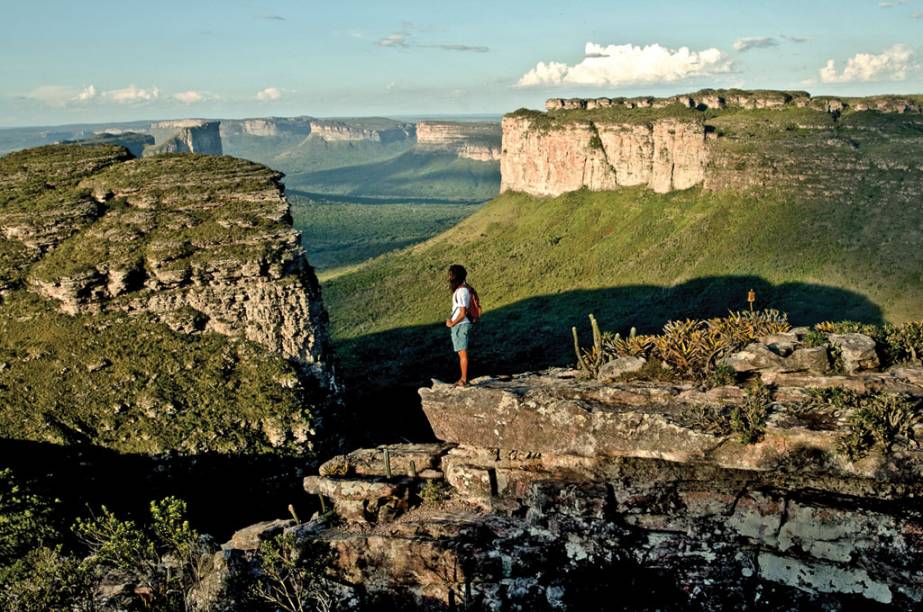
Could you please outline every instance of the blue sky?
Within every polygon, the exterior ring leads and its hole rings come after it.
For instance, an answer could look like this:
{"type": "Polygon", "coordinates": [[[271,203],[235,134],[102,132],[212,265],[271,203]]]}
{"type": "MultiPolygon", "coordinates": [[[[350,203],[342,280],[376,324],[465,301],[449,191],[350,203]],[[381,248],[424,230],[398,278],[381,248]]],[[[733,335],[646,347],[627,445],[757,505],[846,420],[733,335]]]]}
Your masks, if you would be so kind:
{"type": "Polygon", "coordinates": [[[238,0],[3,1],[0,23],[0,126],[116,121],[190,116],[231,117],[304,114],[321,116],[503,113],[523,106],[539,108],[548,96],[665,95],[707,87],[788,88],[828,94],[923,93],[923,0],[780,1],[762,2],[595,1],[564,2],[560,0],[439,2],[348,0],[337,2],[238,0]]]}

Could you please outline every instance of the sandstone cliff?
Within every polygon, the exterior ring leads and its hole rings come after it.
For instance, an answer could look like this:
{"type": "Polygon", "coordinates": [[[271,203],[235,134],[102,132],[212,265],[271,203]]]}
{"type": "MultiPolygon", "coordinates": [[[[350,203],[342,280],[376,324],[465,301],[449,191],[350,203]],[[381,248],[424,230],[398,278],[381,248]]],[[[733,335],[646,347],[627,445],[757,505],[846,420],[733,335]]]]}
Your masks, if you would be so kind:
{"type": "Polygon", "coordinates": [[[522,191],[537,195],[555,195],[585,187],[597,191],[613,189],[622,186],[646,185],[660,193],[691,187],[702,181],[708,156],[706,145],[706,128],[701,122],[664,119],[649,124],[607,123],[579,123],[545,131],[537,127],[536,121],[529,117],[508,116],[503,119],[503,155],[501,159],[501,191],[522,191]]]}
{"type": "Polygon", "coordinates": [[[235,158],[197,155],[167,155],[134,159],[120,147],[61,145],[11,154],[0,162],[0,330],[0,419],[7,435],[46,440],[82,436],[97,443],[130,450],[241,451],[280,447],[306,449],[325,409],[336,401],[337,388],[331,365],[327,321],[317,281],[291,220],[276,171],[235,158]],[[23,401],[35,408],[24,413],[23,401]],[[181,435],[185,427],[199,427],[181,435]]]}
{"type": "Polygon", "coordinates": [[[497,124],[486,122],[444,122],[426,121],[416,123],[416,135],[418,147],[427,150],[443,150],[455,152],[459,157],[479,161],[495,161],[500,159],[500,130],[497,124]]]}
{"type": "Polygon", "coordinates": [[[362,119],[348,121],[326,120],[310,120],[310,134],[314,137],[330,142],[368,141],[386,143],[413,139],[415,134],[414,124],[401,123],[388,120],[362,119]]]}
{"type": "MultiPolygon", "coordinates": [[[[552,196],[584,187],[596,191],[643,184],[660,193],[702,184],[709,189],[828,184],[832,188],[844,184],[834,178],[850,165],[860,168],[867,163],[861,144],[878,145],[883,141],[901,142],[915,129],[922,123],[919,97],[834,98],[809,96],[808,92],[707,90],[693,94],[665,98],[550,99],[546,104],[547,114],[521,110],[504,117],[501,163],[501,190],[552,196]],[[843,164],[842,155],[851,159],[843,164]]],[[[916,169],[908,160],[897,160],[897,165],[916,169]]]]}
{"type": "Polygon", "coordinates": [[[185,120],[177,121],[165,121],[152,124],[151,130],[167,130],[175,128],[180,128],[174,135],[155,146],[146,149],[144,154],[153,155],[164,153],[198,153],[212,155],[222,155],[222,147],[218,121],[185,120]]]}
{"type": "Polygon", "coordinates": [[[310,132],[310,117],[269,117],[267,118],[259,118],[236,120],[222,120],[220,127],[221,138],[225,138],[244,135],[259,137],[298,136],[307,136],[310,132]]]}

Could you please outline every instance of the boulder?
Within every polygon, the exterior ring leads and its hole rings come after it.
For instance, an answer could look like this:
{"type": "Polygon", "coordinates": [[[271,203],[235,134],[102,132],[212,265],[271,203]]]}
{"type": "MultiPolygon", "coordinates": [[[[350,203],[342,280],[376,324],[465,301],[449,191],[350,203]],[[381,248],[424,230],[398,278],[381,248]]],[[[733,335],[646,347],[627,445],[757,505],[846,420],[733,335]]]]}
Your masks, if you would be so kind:
{"type": "Polygon", "coordinates": [[[879,365],[875,341],[867,335],[856,333],[846,334],[829,334],[830,343],[840,352],[842,357],[843,367],[847,373],[853,373],[862,370],[876,369],[879,365]]]}
{"type": "Polygon", "coordinates": [[[732,368],[739,373],[745,373],[768,369],[783,370],[785,365],[784,357],[774,352],[764,344],[758,343],[751,343],[742,350],[725,357],[721,362],[722,364],[732,368]]]}
{"type": "Polygon", "coordinates": [[[636,372],[644,368],[647,360],[641,357],[633,356],[619,357],[604,364],[599,370],[597,378],[600,382],[615,382],[624,374],[632,372],[636,372]]]}
{"type": "Polygon", "coordinates": [[[254,524],[244,528],[234,533],[229,541],[222,545],[222,549],[253,550],[257,549],[261,542],[271,539],[276,536],[283,533],[284,530],[295,525],[295,521],[291,519],[275,519],[277,520],[266,521],[254,524]]]}
{"type": "Polygon", "coordinates": [[[819,373],[825,373],[829,368],[829,361],[828,352],[825,347],[814,347],[812,348],[800,348],[793,351],[785,360],[785,367],[786,371],[807,371],[819,373]]]}
{"type": "Polygon", "coordinates": [[[338,479],[319,476],[307,476],[303,482],[304,490],[310,494],[320,495],[332,500],[337,514],[347,522],[361,524],[375,523],[392,519],[406,511],[409,506],[409,483],[407,479],[394,482],[366,479],[338,479]]]}

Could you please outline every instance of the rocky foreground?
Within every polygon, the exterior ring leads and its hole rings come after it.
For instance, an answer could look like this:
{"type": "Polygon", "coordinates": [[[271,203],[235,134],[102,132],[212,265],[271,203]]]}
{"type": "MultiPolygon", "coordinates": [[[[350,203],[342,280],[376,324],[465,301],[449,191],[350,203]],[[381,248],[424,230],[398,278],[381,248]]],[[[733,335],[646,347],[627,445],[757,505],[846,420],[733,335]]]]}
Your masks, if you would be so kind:
{"type": "Polygon", "coordinates": [[[860,334],[827,335],[839,358],[835,365],[807,343],[803,330],[762,339],[725,359],[746,382],[710,388],[688,382],[627,381],[638,363],[614,363],[593,380],[574,370],[557,369],[506,377],[484,377],[461,389],[438,382],[420,391],[426,415],[440,443],[380,446],[335,457],[303,481],[305,490],[332,502],[334,512],[297,525],[293,520],[259,524],[238,533],[217,555],[201,601],[220,599],[235,572],[247,571],[246,560],[261,540],[286,530],[304,543],[327,546],[335,553],[329,571],[343,601],[358,608],[372,601],[430,609],[542,610],[549,609],[688,609],[912,608],[923,603],[923,517],[921,504],[923,453],[912,440],[923,428],[919,403],[923,396],[923,366],[910,364],[879,372],[872,339],[860,334]],[[836,397],[904,401],[910,413],[882,412],[907,427],[873,429],[895,435],[861,454],[850,453],[848,439],[860,410],[836,397]],[[758,396],[766,417],[755,434],[726,419],[753,403],[758,396]],[[752,387],[760,378],[770,385],[752,387]]]}

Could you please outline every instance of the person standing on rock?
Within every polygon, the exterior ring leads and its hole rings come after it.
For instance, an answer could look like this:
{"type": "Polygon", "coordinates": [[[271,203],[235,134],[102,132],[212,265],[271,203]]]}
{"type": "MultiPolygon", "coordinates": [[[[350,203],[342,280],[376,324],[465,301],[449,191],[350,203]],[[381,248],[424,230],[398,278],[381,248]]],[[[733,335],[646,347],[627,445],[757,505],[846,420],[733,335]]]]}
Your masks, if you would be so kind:
{"type": "Polygon", "coordinates": [[[450,330],[453,347],[459,358],[460,372],[460,377],[456,384],[458,386],[465,386],[468,382],[468,350],[472,324],[477,321],[480,314],[480,309],[477,292],[466,283],[467,271],[461,264],[454,264],[448,267],[448,280],[452,295],[452,306],[451,317],[444,322],[450,330]]]}

